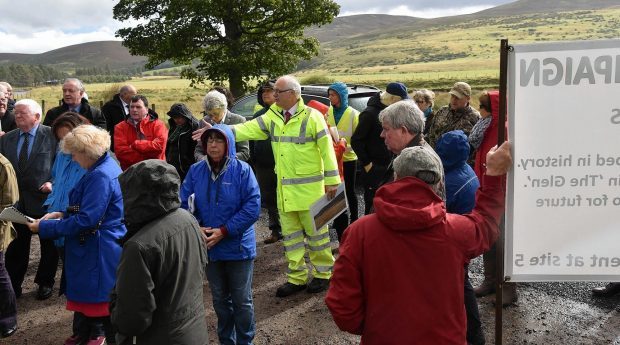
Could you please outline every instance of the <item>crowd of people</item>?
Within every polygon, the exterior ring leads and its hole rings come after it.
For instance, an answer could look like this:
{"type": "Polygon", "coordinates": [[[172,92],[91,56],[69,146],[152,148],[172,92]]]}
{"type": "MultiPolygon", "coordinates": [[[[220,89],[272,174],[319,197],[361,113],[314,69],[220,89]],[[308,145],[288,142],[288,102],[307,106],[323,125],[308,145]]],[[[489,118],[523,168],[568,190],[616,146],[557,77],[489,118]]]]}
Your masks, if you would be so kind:
{"type": "MultiPolygon", "coordinates": [[[[434,109],[435,93],[424,88],[410,94],[404,84],[395,81],[371,98],[361,112],[348,105],[348,85],[338,81],[328,87],[329,106],[315,102],[304,103],[299,82],[290,75],[260,83],[257,94],[259,108],[250,121],[230,111],[231,95],[221,87],[206,93],[200,120],[182,102],[171,105],[167,127],[149,107],[149,99],[127,84],[100,109],[88,103],[82,81],[70,77],[63,82],[61,105],[42,114],[41,106],[33,99],[14,100],[7,83],[0,83],[0,183],[3,208],[11,206],[36,220],[24,224],[0,221],[0,335],[7,338],[17,331],[16,305],[29,263],[31,235],[38,234],[42,250],[35,278],[37,299],[44,300],[53,294],[59,258],[63,265],[58,292],[66,296],[66,309],[74,313],[72,329],[64,344],[208,344],[203,301],[203,280],[208,281],[217,318],[217,338],[220,344],[252,344],[256,331],[252,293],[254,262],[257,254],[255,228],[262,207],[268,211],[270,235],[265,244],[281,242],[287,262],[286,280],[274,292],[279,299],[304,291],[311,293],[327,292],[326,303],[339,329],[361,335],[363,343],[485,344],[476,297],[495,293],[495,245],[504,209],[505,175],[512,163],[509,142],[497,146],[497,133],[507,127],[499,122],[499,92],[486,90],[479,95],[480,112],[471,106],[472,89],[466,82],[456,82],[450,91],[450,104],[434,109]],[[328,227],[315,228],[310,206],[320,197],[334,198],[339,184],[344,184],[348,209],[332,221],[340,245],[333,252],[328,227]],[[484,253],[485,281],[474,290],[468,278],[468,260],[484,253]],[[358,176],[363,187],[364,204],[359,206],[355,190],[358,176]]],[[[505,285],[503,302],[507,305],[517,301],[516,285],[505,285]]],[[[619,284],[593,291],[600,295],[617,293],[619,284]]]]}

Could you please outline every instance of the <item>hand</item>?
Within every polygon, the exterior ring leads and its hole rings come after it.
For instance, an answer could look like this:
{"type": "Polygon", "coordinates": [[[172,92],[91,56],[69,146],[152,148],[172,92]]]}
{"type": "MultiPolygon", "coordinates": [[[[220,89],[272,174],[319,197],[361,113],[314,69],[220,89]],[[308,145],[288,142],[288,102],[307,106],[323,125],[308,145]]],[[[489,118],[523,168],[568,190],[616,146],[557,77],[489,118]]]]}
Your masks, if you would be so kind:
{"type": "Polygon", "coordinates": [[[62,219],[64,216],[63,212],[52,212],[44,215],[41,219],[41,220],[58,219],[62,219]]]}
{"type": "Polygon", "coordinates": [[[30,223],[26,223],[27,226],[32,233],[38,233],[39,231],[39,227],[40,221],[41,220],[37,219],[33,221],[35,222],[30,223]]]}
{"type": "Polygon", "coordinates": [[[203,230],[207,237],[207,248],[210,249],[214,246],[221,240],[225,237],[224,236],[220,228],[202,228],[205,230],[203,230]]]}
{"type": "Polygon", "coordinates": [[[367,174],[371,169],[373,165],[372,162],[368,164],[369,165],[364,166],[364,169],[367,174]]]}
{"type": "Polygon", "coordinates": [[[202,121],[205,125],[205,127],[200,128],[192,133],[192,139],[196,141],[200,141],[200,139],[203,133],[208,129],[212,128],[212,125],[203,119],[202,121]]]}
{"type": "Polygon", "coordinates": [[[496,145],[487,153],[486,160],[486,175],[493,176],[498,176],[506,174],[512,165],[511,146],[510,142],[506,140],[498,149],[496,145]]]}
{"type": "Polygon", "coordinates": [[[51,193],[52,189],[52,183],[50,182],[46,182],[39,188],[39,192],[40,191],[44,193],[51,193]]]}
{"type": "Polygon", "coordinates": [[[0,131],[0,137],[4,135],[6,133],[4,131],[0,131]]]}
{"type": "Polygon", "coordinates": [[[325,188],[325,193],[329,201],[335,197],[338,186],[339,185],[326,185],[325,188]]]}

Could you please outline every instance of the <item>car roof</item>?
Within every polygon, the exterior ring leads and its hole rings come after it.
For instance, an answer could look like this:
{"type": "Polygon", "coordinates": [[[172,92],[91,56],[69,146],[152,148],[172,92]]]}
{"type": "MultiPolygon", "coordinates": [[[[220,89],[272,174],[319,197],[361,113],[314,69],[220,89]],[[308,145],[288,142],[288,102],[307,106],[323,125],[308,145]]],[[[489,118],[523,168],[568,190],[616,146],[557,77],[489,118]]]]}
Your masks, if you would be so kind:
{"type": "MultiPolygon", "coordinates": [[[[357,84],[347,84],[348,89],[349,97],[356,97],[357,94],[363,95],[374,94],[380,91],[379,89],[373,86],[357,84]]],[[[311,84],[307,85],[302,85],[301,90],[302,94],[309,94],[322,96],[327,97],[329,86],[330,88],[331,84],[311,84]]]]}

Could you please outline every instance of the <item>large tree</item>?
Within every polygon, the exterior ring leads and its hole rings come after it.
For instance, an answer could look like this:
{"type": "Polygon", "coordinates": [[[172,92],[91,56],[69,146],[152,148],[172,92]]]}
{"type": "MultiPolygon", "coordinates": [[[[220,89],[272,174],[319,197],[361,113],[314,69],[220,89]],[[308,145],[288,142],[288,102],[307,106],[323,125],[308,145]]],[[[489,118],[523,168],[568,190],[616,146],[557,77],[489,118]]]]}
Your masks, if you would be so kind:
{"type": "Polygon", "coordinates": [[[263,76],[275,76],[291,72],[301,59],[309,59],[318,53],[318,41],[312,37],[304,37],[303,32],[306,27],[330,23],[339,12],[339,5],[330,0],[121,0],[114,8],[114,18],[121,21],[133,20],[139,24],[118,30],[116,36],[122,38],[132,54],[146,56],[148,60],[147,67],[151,68],[167,60],[180,64],[189,64],[198,60],[197,68],[184,70],[183,76],[197,83],[206,79],[217,82],[228,80],[231,90],[236,97],[244,93],[251,79],[263,76]]]}

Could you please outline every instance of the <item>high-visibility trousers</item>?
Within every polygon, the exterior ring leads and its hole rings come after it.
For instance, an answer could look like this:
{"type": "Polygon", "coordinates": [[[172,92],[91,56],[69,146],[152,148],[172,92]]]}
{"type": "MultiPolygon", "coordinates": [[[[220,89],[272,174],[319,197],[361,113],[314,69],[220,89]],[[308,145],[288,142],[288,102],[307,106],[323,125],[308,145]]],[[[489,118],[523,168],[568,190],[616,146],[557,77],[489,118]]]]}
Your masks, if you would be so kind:
{"type": "Polygon", "coordinates": [[[293,284],[300,285],[306,284],[308,280],[308,269],[304,257],[307,249],[312,269],[312,275],[317,278],[328,279],[331,277],[334,263],[334,259],[331,250],[328,226],[326,226],[320,229],[315,233],[312,225],[313,221],[309,211],[300,211],[286,212],[279,210],[285,253],[288,263],[288,269],[287,273],[288,281],[293,284]]]}

